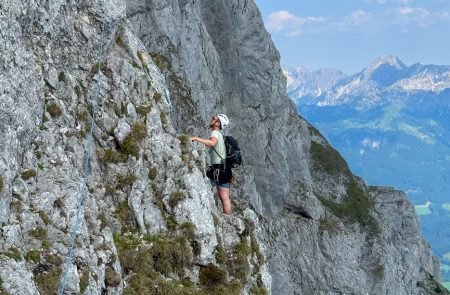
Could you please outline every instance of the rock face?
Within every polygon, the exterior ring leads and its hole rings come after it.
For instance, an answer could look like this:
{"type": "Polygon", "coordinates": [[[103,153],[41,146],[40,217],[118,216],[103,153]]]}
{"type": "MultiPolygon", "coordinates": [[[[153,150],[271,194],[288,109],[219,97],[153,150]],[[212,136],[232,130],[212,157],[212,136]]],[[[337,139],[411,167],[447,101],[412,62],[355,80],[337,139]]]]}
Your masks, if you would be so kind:
{"type": "Polygon", "coordinates": [[[445,293],[434,278],[439,279],[438,267],[419,231],[414,210],[403,194],[392,189],[368,187],[350,172],[345,162],[308,123],[298,116],[285,91],[286,82],[279,64],[279,56],[264,27],[257,7],[251,0],[59,1],[33,1],[3,1],[0,7],[1,54],[0,133],[0,206],[2,226],[0,245],[0,291],[12,294],[52,294],[63,284],[65,294],[151,294],[155,292],[170,294],[208,293],[215,289],[222,294],[357,294],[422,294],[445,293]],[[204,126],[215,112],[226,112],[232,120],[230,132],[239,140],[246,164],[235,173],[240,183],[231,191],[235,215],[223,218],[204,173],[206,152],[202,146],[190,143],[185,133],[208,136],[204,126]],[[75,232],[76,236],[71,261],[65,263],[75,232]]]}

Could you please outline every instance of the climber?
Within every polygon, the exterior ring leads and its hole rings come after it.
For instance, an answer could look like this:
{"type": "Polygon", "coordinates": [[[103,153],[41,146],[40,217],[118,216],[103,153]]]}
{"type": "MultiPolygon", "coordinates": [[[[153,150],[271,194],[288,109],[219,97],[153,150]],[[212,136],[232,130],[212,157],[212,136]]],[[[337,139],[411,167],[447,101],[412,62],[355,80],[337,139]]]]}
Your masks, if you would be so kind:
{"type": "Polygon", "coordinates": [[[231,203],[229,197],[230,184],[233,180],[231,169],[231,167],[226,167],[225,163],[226,153],[225,145],[223,135],[221,131],[223,129],[229,124],[229,120],[225,114],[218,114],[213,116],[208,127],[212,130],[210,139],[206,139],[197,137],[191,137],[191,141],[201,143],[210,148],[209,155],[210,153],[210,165],[207,170],[207,175],[210,180],[211,184],[217,188],[218,194],[222,204],[224,215],[231,215],[231,203]]]}

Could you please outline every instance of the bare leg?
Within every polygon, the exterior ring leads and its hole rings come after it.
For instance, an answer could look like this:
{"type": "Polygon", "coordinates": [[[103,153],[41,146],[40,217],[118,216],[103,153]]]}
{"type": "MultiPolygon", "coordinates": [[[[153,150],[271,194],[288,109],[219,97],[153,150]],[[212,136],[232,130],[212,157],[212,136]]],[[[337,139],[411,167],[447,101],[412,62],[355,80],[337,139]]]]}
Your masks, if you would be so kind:
{"type": "Polygon", "coordinates": [[[231,215],[231,203],[229,197],[229,189],[223,188],[219,188],[218,186],[218,193],[221,200],[222,205],[223,209],[223,213],[227,215],[231,215]]]}

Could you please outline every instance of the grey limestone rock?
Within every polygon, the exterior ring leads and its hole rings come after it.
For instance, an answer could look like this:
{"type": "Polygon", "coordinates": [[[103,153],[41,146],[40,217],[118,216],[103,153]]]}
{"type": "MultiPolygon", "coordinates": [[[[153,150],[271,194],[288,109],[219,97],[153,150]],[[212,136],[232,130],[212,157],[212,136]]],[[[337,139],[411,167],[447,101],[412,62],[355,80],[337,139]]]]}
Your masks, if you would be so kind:
{"type": "Polygon", "coordinates": [[[44,294],[58,289],[62,277],[68,275],[64,294],[119,294],[139,288],[149,293],[157,286],[177,291],[189,279],[194,285],[182,287],[201,292],[212,282],[204,280],[205,270],[225,271],[226,282],[220,286],[246,294],[268,291],[273,294],[434,294],[439,288],[438,263],[420,233],[414,209],[402,193],[388,188],[372,188],[354,176],[340,157],[317,131],[299,116],[287,96],[278,53],[264,28],[260,14],[253,0],[191,0],[21,1],[3,0],[0,6],[0,173],[3,184],[0,190],[0,221],[2,225],[0,244],[0,290],[15,294],[44,294]],[[191,135],[209,137],[206,127],[211,115],[224,111],[231,119],[229,132],[238,139],[244,156],[244,165],[235,171],[237,182],[231,190],[234,212],[233,217],[222,216],[217,198],[204,174],[207,152],[202,146],[188,142],[191,135]],[[76,236],[72,261],[65,265],[74,232],[76,236]],[[103,60],[99,61],[100,46],[104,49],[103,60]],[[177,265],[169,257],[177,257],[177,265]],[[147,281],[136,287],[140,279],[147,281]],[[104,21],[104,35],[100,37],[104,21]]]}

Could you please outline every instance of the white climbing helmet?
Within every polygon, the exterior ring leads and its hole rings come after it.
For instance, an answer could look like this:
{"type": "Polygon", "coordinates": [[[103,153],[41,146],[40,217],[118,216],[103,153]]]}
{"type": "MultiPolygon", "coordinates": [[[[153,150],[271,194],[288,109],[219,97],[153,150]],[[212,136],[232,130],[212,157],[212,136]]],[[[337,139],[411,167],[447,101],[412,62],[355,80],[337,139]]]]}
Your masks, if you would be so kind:
{"type": "Polygon", "coordinates": [[[217,116],[219,120],[221,123],[221,127],[222,129],[227,128],[225,127],[229,124],[229,120],[227,116],[223,114],[217,114],[217,116]]]}

